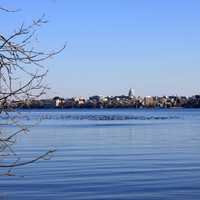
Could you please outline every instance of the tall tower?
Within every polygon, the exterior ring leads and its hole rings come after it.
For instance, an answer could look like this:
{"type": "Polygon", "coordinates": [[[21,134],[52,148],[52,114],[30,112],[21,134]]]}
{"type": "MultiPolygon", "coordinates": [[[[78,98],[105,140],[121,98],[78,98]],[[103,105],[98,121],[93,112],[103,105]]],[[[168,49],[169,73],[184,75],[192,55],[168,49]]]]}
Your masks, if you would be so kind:
{"type": "Polygon", "coordinates": [[[134,98],[135,94],[134,95],[134,91],[131,87],[128,93],[128,97],[130,98],[134,98]]]}

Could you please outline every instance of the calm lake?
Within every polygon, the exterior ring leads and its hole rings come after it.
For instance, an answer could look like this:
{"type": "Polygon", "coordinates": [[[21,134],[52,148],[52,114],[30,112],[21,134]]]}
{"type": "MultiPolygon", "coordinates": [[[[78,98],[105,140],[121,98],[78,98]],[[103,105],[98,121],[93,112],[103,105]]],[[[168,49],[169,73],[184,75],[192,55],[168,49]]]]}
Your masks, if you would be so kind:
{"type": "Polygon", "coordinates": [[[165,200],[174,200],[178,199],[195,200],[200,200],[200,110],[184,109],[167,109],[162,110],[140,109],[118,109],[80,110],[31,110],[22,111],[20,116],[22,121],[26,124],[31,124],[42,119],[40,123],[31,129],[30,133],[18,136],[16,145],[12,147],[24,159],[33,158],[50,149],[57,149],[50,160],[43,160],[31,165],[17,168],[13,171],[16,176],[0,176],[0,199],[17,200],[60,200],[64,199],[75,200],[119,200],[165,200]]]}

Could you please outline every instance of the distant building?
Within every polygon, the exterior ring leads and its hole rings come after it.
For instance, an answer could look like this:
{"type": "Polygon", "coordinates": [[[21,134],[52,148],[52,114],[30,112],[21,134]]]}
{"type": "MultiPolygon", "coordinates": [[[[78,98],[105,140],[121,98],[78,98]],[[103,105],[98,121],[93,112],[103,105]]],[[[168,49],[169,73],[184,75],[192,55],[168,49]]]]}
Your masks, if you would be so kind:
{"type": "Polygon", "coordinates": [[[65,101],[64,98],[62,98],[57,96],[53,98],[54,103],[55,101],[55,106],[58,107],[63,107],[65,101]]]}
{"type": "Polygon", "coordinates": [[[130,98],[134,98],[135,94],[134,95],[134,91],[131,87],[128,93],[128,97],[130,98]]]}
{"type": "Polygon", "coordinates": [[[145,98],[144,96],[143,105],[146,107],[155,107],[156,103],[156,98],[151,96],[146,96],[145,98]]]}
{"type": "Polygon", "coordinates": [[[74,100],[78,105],[82,105],[85,104],[86,100],[84,97],[75,97],[74,100]]]}

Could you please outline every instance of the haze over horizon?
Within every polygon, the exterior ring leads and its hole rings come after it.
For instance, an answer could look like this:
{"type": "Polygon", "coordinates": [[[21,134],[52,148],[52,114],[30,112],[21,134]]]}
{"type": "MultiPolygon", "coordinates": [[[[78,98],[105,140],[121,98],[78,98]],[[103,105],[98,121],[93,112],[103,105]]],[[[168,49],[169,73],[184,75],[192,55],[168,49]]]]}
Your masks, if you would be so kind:
{"type": "Polygon", "coordinates": [[[20,0],[2,0],[1,4],[9,8],[15,9],[18,8],[22,10],[16,13],[5,13],[2,17],[0,24],[8,34],[13,30],[13,26],[17,28],[23,21],[26,25],[33,19],[40,17],[44,13],[49,23],[44,25],[38,33],[39,42],[35,44],[42,49],[52,49],[61,47],[67,41],[67,48],[59,55],[46,63],[49,69],[49,73],[46,81],[51,88],[47,96],[61,96],[65,97],[74,96],[108,95],[112,96],[116,95],[127,94],[129,88],[134,88],[136,96],[157,95],[184,95],[189,96],[200,92],[199,84],[200,64],[200,1],[196,0],[186,1],[187,0],[165,1],[154,0],[150,1],[146,0],[135,1],[127,0],[107,0],[97,1],[87,0],[83,1],[79,0],[69,1],[44,0],[39,2],[20,0]]]}

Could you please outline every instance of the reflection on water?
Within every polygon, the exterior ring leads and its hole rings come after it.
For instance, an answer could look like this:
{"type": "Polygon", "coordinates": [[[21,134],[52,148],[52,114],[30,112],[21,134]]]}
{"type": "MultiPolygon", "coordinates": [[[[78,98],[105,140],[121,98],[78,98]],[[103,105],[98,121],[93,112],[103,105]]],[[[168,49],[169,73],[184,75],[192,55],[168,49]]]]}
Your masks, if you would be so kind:
{"type": "Polygon", "coordinates": [[[38,126],[33,128],[30,134],[20,138],[14,149],[26,159],[39,154],[50,148],[57,148],[56,152],[51,160],[39,162],[28,167],[21,167],[15,170],[16,176],[12,177],[0,177],[0,198],[13,199],[90,199],[135,199],[139,200],[150,199],[188,199],[195,200],[200,199],[200,110],[185,110],[181,109],[167,110],[142,110],[127,109],[123,110],[48,110],[24,111],[21,116],[23,122],[29,124],[33,121],[39,119],[43,119],[42,123],[38,126]]]}

